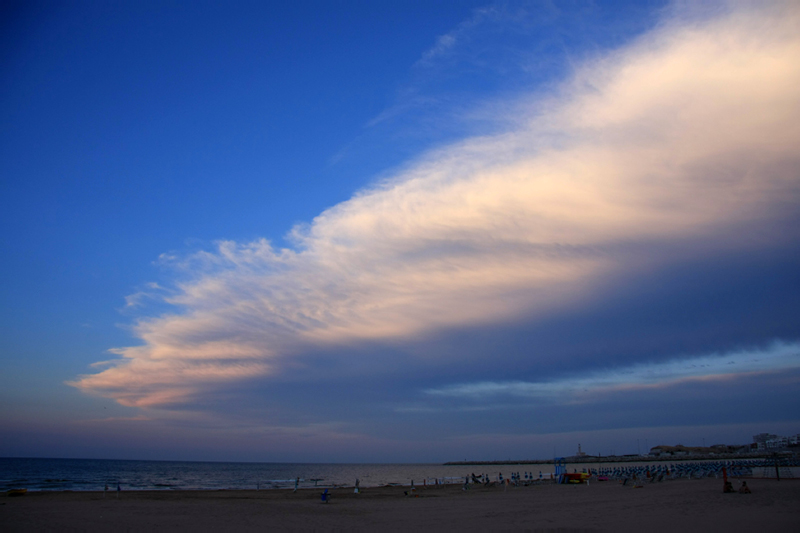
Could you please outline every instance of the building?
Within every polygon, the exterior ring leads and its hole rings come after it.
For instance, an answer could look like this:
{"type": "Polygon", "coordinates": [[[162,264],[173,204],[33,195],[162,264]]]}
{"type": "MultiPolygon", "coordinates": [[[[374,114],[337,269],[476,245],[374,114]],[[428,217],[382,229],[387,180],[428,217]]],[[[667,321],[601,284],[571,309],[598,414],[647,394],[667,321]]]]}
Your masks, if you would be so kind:
{"type": "Polygon", "coordinates": [[[763,433],[753,436],[754,445],[755,445],[758,451],[768,451],[770,452],[783,450],[789,447],[792,447],[800,445],[800,434],[787,437],[777,435],[768,433],[763,433]]]}
{"type": "Polygon", "coordinates": [[[767,446],[767,442],[771,442],[775,440],[780,438],[780,436],[774,434],[766,433],[761,433],[753,436],[753,441],[757,446],[757,451],[766,451],[769,449],[773,449],[767,446]]]}
{"type": "Polygon", "coordinates": [[[766,443],[767,440],[770,440],[778,438],[780,436],[768,433],[759,433],[761,434],[754,435],[753,438],[753,442],[758,444],[759,443],[766,443]]]}
{"type": "Polygon", "coordinates": [[[765,442],[765,446],[768,451],[775,451],[783,449],[788,447],[788,437],[782,437],[778,436],[777,438],[770,439],[765,442]]]}

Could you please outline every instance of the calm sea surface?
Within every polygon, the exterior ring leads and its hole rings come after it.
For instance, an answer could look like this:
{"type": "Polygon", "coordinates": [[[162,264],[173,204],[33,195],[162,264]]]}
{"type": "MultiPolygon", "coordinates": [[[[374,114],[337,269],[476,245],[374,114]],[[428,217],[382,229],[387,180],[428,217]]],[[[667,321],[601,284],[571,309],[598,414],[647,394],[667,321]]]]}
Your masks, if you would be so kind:
{"type": "MultiPolygon", "coordinates": [[[[545,477],[554,471],[551,464],[494,465],[471,466],[430,464],[335,464],[291,463],[242,463],[66,459],[15,458],[0,458],[0,492],[16,487],[31,490],[57,490],[88,491],[102,490],[106,484],[115,491],[118,483],[122,490],[194,490],[291,488],[299,476],[301,488],[312,487],[353,486],[357,477],[362,487],[379,486],[389,484],[409,485],[412,481],[418,485],[438,479],[442,482],[459,483],[470,473],[486,474],[494,481],[501,472],[505,478],[512,472],[530,472],[536,478],[541,471],[545,477]]],[[[590,467],[595,468],[596,464],[568,464],[568,471],[590,467]]],[[[625,466],[647,465],[651,463],[626,463],[625,466]]]]}
{"type": "Polygon", "coordinates": [[[242,463],[114,460],[113,460],[0,458],[0,492],[16,487],[31,490],[102,490],[106,484],[115,491],[118,482],[122,490],[191,490],[288,488],[294,486],[295,478],[300,477],[299,487],[352,486],[358,477],[362,487],[378,486],[392,483],[406,485],[413,481],[420,486],[426,478],[430,482],[437,478],[454,484],[473,472],[489,474],[494,479],[501,470],[507,476],[511,471],[552,472],[552,465],[505,465],[498,467],[446,466],[437,464],[374,464],[242,463]]]}

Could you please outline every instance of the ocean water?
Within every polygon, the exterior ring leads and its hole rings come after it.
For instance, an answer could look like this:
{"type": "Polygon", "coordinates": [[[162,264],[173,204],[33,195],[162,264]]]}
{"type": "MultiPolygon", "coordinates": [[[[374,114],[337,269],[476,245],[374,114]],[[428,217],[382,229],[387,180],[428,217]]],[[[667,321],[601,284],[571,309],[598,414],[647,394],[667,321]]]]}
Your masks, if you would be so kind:
{"type": "MultiPolygon", "coordinates": [[[[357,478],[362,488],[394,484],[399,485],[443,483],[461,484],[466,476],[486,474],[492,480],[497,481],[500,473],[507,479],[512,472],[532,474],[533,478],[548,477],[554,472],[554,464],[480,465],[403,464],[344,464],[199,462],[76,459],[0,458],[0,492],[15,488],[26,488],[33,491],[51,490],[98,491],[108,485],[110,490],[116,490],[118,484],[122,490],[174,490],[269,489],[292,488],[299,477],[299,488],[353,486],[357,478]]],[[[673,466],[669,463],[629,462],[625,463],[582,463],[566,465],[568,472],[583,470],[646,467],[656,465],[673,466]]],[[[795,459],[782,470],[783,477],[800,477],[800,465],[795,459]]],[[[760,466],[747,473],[756,477],[771,477],[775,469],[760,466]]],[[[702,465],[713,461],[680,461],[684,465],[702,465]]],[[[760,460],[746,462],[760,464],[760,460]]]]}
{"type": "Polygon", "coordinates": [[[299,476],[301,488],[320,487],[353,486],[358,477],[361,487],[371,487],[392,484],[407,485],[439,482],[462,483],[466,475],[486,473],[494,480],[501,471],[505,477],[513,471],[552,472],[552,465],[532,465],[474,466],[451,466],[436,464],[342,464],[199,462],[21,458],[0,458],[0,491],[23,487],[29,490],[90,491],[102,490],[107,483],[110,490],[116,490],[118,482],[122,490],[196,490],[292,488],[299,476]]]}

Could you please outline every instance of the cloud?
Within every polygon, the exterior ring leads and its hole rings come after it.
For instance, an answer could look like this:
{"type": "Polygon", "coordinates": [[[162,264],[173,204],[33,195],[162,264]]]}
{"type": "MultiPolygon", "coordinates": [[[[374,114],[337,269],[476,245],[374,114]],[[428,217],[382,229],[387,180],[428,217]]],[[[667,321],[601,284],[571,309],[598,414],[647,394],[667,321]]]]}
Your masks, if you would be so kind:
{"type": "Polygon", "coordinates": [[[160,301],[165,293],[167,291],[157,283],[153,282],[145,283],[144,289],[139,290],[132,294],[125,296],[125,306],[119,311],[127,311],[140,308],[146,305],[147,301],[160,301]]]}
{"type": "Polygon", "coordinates": [[[144,415],[136,415],[138,416],[126,417],[109,417],[94,419],[90,419],[82,420],[77,423],[82,424],[89,424],[100,423],[105,424],[109,422],[135,422],[148,421],[152,419],[144,415]]]}
{"type": "Polygon", "coordinates": [[[135,407],[187,402],[197,394],[256,377],[276,379],[287,369],[301,365],[301,355],[363,342],[413,339],[450,328],[502,323],[523,316],[533,320],[579,305],[607,280],[629,278],[667,262],[733,250],[754,250],[793,241],[797,234],[764,230],[798,212],[800,147],[800,10],[788,4],[761,10],[740,7],[713,18],[669,20],[631,44],[586,62],[551,96],[502,104],[512,119],[503,133],[473,137],[425,154],[388,179],[321,213],[309,224],[293,229],[294,249],[276,249],[266,240],[218,243],[216,249],[184,257],[166,254],[161,258],[179,270],[181,280],[165,299],[180,311],[140,320],[133,329],[143,345],[113,350],[122,357],[102,372],[81,376],[72,385],[135,407]]]}
{"type": "Polygon", "coordinates": [[[474,32],[475,28],[489,21],[496,21],[502,14],[502,10],[498,10],[498,6],[491,6],[480,8],[473,11],[472,17],[464,21],[451,31],[438,37],[433,47],[423,53],[421,59],[417,62],[416,66],[421,67],[430,67],[434,65],[436,61],[452,52],[455,47],[460,43],[470,38],[474,32]]]}
{"type": "Polygon", "coordinates": [[[570,376],[553,381],[533,382],[518,381],[466,383],[425,390],[426,394],[436,397],[447,397],[483,401],[505,397],[544,399],[554,402],[566,402],[585,401],[606,393],[651,388],[661,388],[691,381],[721,380],[761,373],[779,372],[800,369],[800,343],[773,343],[769,348],[761,350],[742,350],[730,353],[676,358],[665,362],[645,363],[570,376]]]}

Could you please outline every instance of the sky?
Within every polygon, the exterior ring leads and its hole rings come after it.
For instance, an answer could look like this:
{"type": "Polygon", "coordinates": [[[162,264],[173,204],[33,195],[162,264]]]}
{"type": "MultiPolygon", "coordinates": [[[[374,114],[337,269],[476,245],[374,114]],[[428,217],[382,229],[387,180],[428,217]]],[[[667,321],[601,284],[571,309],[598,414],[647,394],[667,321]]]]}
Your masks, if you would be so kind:
{"type": "Polygon", "coordinates": [[[0,276],[0,456],[291,462],[427,462],[548,458],[577,452],[631,454],[661,444],[749,443],[754,433],[800,434],[800,7],[794,2],[539,1],[387,2],[144,2],[5,2],[0,17],[0,276]]]}

